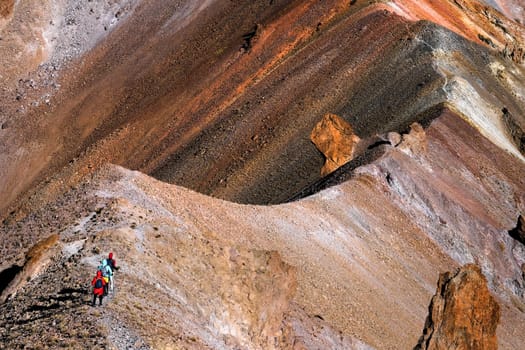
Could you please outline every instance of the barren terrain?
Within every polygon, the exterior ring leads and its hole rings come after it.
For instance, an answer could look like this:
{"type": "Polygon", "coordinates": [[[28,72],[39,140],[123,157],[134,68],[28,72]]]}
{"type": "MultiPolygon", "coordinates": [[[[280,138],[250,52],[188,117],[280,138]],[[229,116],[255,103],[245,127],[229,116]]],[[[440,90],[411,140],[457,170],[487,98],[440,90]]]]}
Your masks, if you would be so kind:
{"type": "Polygon", "coordinates": [[[341,0],[313,1],[116,0],[110,1],[24,0],[0,4],[0,244],[0,348],[89,348],[97,346],[119,349],[411,349],[418,344],[439,275],[470,262],[478,266],[501,312],[496,331],[499,349],[519,349],[525,341],[525,240],[517,233],[525,212],[525,34],[523,7],[520,1],[351,1],[341,0]],[[322,169],[326,159],[309,137],[324,115],[334,115],[349,124],[354,147],[350,161],[330,174],[322,169]],[[98,264],[112,250],[121,268],[116,275],[117,290],[102,307],[91,308],[89,284],[98,264]]]}

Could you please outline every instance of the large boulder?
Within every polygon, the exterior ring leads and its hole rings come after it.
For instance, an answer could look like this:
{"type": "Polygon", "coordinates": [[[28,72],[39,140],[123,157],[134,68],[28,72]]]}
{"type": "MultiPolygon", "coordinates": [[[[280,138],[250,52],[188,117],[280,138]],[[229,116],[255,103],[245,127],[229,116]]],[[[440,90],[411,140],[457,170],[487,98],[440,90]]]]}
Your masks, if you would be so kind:
{"type": "Polygon", "coordinates": [[[8,280],[1,281],[0,286],[0,304],[5,302],[9,298],[15,295],[17,291],[30,281],[38,276],[51,262],[52,258],[56,253],[60,245],[58,234],[53,234],[42,240],[32,247],[26,254],[25,262],[23,268],[19,268],[15,265],[9,269],[12,270],[12,274],[8,280]]]}
{"type": "Polygon", "coordinates": [[[355,134],[351,125],[346,121],[335,114],[327,113],[316,125],[311,132],[310,139],[323,154],[326,158],[326,162],[321,170],[321,175],[324,176],[332,172],[349,161],[353,159],[356,146],[361,139],[355,134]]]}
{"type": "Polygon", "coordinates": [[[453,274],[449,272],[440,275],[436,293],[432,299],[423,334],[414,350],[465,349],[482,349],[486,350],[497,349],[496,329],[500,318],[500,308],[495,299],[490,293],[487,286],[487,282],[479,267],[473,264],[468,264],[463,267],[453,274]]]}

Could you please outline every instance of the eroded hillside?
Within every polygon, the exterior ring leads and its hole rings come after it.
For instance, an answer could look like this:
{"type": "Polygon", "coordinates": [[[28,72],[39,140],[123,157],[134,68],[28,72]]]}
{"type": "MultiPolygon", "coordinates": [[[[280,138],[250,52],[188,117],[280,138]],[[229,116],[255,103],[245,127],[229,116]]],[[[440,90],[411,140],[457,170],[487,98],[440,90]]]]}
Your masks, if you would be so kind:
{"type": "Polygon", "coordinates": [[[408,349],[417,346],[439,274],[469,263],[478,265],[501,311],[495,342],[503,349],[518,349],[525,341],[525,247],[519,226],[525,213],[525,34],[522,5],[516,1],[279,1],[132,1],[19,1],[0,4],[0,55],[4,69],[0,73],[0,208],[2,245],[0,338],[5,349],[37,346],[82,348],[103,345],[115,348],[376,349],[408,349]],[[327,176],[320,175],[325,159],[309,137],[325,114],[350,124],[353,160],[327,176]],[[96,266],[109,250],[115,251],[123,269],[117,273],[118,294],[106,300],[106,308],[90,308],[88,284],[96,266]]]}
{"type": "MultiPolygon", "coordinates": [[[[4,46],[6,66],[18,70],[4,77],[2,126],[2,208],[19,206],[14,200],[33,193],[33,201],[47,198],[39,193],[51,190],[50,197],[74,184],[81,176],[108,162],[149,173],[160,179],[232,201],[263,204],[284,202],[319,179],[323,159],[307,136],[325,112],[336,113],[350,122],[362,138],[385,131],[404,132],[413,121],[426,119],[429,110],[437,104],[456,100],[455,107],[480,125],[480,131],[498,133],[498,143],[505,143],[501,122],[504,107],[511,124],[523,128],[523,71],[520,62],[523,57],[524,31],[519,24],[474,1],[430,3],[409,1],[377,2],[332,0],[327,2],[251,1],[244,2],[120,1],[107,8],[105,17],[98,13],[97,4],[78,6],[50,3],[48,12],[41,10],[42,24],[29,27],[39,35],[16,28],[16,23],[25,23],[23,12],[15,12],[4,33],[21,32],[32,38],[46,37],[51,22],[56,43],[43,46],[15,34],[3,40],[40,48],[46,53],[28,63],[8,53],[20,50],[19,46],[4,46]],[[422,18],[436,23],[417,22],[422,18]],[[49,20],[53,14],[61,20],[49,20]]],[[[511,151],[516,147],[502,145],[511,151]]]]}

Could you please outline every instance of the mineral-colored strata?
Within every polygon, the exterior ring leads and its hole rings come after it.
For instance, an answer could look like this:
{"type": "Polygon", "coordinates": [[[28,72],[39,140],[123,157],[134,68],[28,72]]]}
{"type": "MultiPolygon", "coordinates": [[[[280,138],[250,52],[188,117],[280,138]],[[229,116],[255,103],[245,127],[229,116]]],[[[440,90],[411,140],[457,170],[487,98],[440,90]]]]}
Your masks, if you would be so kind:
{"type": "Polygon", "coordinates": [[[156,348],[411,349],[420,338],[439,274],[466,264],[477,265],[502,313],[496,330],[499,349],[519,349],[525,342],[525,248],[521,235],[525,210],[525,32],[520,2],[459,0],[327,1],[191,1],[151,0],[87,1],[22,0],[0,4],[0,170],[1,266],[0,345],[9,348],[32,346],[87,348],[98,346],[156,348]],[[325,158],[310,139],[311,132],[324,115],[339,115],[360,139],[347,163],[325,176],[321,173],[325,158]],[[89,308],[88,286],[98,262],[112,249],[123,267],[117,274],[117,294],[105,300],[105,309],[89,308]]]}

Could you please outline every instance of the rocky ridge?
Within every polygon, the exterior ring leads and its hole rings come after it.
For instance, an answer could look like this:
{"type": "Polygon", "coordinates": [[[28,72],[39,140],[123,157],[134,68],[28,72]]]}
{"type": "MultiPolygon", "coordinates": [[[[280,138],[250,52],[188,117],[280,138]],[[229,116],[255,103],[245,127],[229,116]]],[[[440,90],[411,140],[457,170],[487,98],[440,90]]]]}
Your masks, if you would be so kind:
{"type": "Polygon", "coordinates": [[[102,42],[77,61],[59,71],[53,88],[37,106],[30,106],[41,87],[19,103],[11,86],[7,85],[2,123],[8,126],[3,132],[3,182],[4,214],[9,212],[8,205],[34,185],[41,184],[32,194],[33,206],[74,184],[85,174],[108,162],[143,171],[165,181],[191,188],[197,191],[236,202],[265,204],[284,202],[319,179],[323,159],[307,137],[322,115],[328,112],[344,117],[361,137],[392,131],[403,132],[412,122],[426,120],[431,110],[441,103],[450,103],[499,145],[518,155],[517,146],[509,143],[501,118],[504,107],[510,124],[522,129],[523,101],[523,67],[500,55],[508,40],[510,46],[523,46],[523,28],[490,8],[483,12],[477,1],[432,3],[408,1],[387,2],[333,1],[324,3],[312,2],[290,5],[280,1],[220,5],[215,2],[150,2],[134,6],[129,19],[118,23],[102,42]],[[258,27],[250,42],[250,50],[243,49],[245,34],[252,33],[255,23],[258,27]],[[201,28],[212,28],[221,35],[211,38],[201,28]],[[478,38],[478,33],[498,44],[497,49],[478,38]],[[211,71],[204,75],[199,67],[207,67],[211,71]],[[339,45],[341,36],[349,39],[339,45]],[[141,38],[151,38],[147,44],[141,38]]]}
{"type": "MultiPolygon", "coordinates": [[[[489,288],[501,306],[501,321],[497,330],[499,349],[515,349],[523,340],[519,326],[525,310],[522,267],[525,262],[525,247],[510,236],[506,228],[515,226],[516,209],[523,204],[523,165],[503,151],[495,152],[492,143],[454,113],[446,110],[426,128],[415,125],[397,146],[384,144],[384,154],[371,163],[354,168],[348,180],[305,199],[284,205],[266,207],[241,205],[212,198],[117,167],[105,167],[97,176],[87,178],[81,186],[61,199],[55,210],[46,209],[12,225],[25,237],[41,237],[51,230],[59,232],[64,249],[55,261],[73,260],[70,282],[61,283],[59,289],[77,289],[73,305],[89,303],[86,286],[96,265],[108,250],[115,251],[122,268],[117,277],[117,294],[102,311],[85,306],[68,318],[74,329],[82,329],[81,322],[100,322],[100,317],[117,322],[118,327],[112,330],[111,323],[95,338],[121,348],[133,345],[156,348],[175,344],[184,348],[244,347],[249,348],[282,347],[300,344],[309,349],[333,346],[337,348],[408,348],[417,343],[427,312],[427,306],[439,272],[470,262],[482,266],[489,288]],[[42,226],[51,217],[56,217],[56,228],[42,226]],[[161,315],[163,322],[149,321],[148,315],[161,315]],[[469,162],[473,154],[478,155],[476,165],[469,162]],[[270,344],[268,334],[273,334],[274,340],[270,344]],[[82,313],[93,315],[84,320],[82,313]]],[[[37,278],[21,288],[16,297],[0,307],[8,317],[2,323],[6,329],[20,323],[10,310],[18,310],[17,315],[26,315],[32,304],[24,295],[56,294],[42,286],[37,278]]],[[[22,331],[51,328],[55,313],[23,324],[22,331]]],[[[6,241],[6,260],[16,261],[9,244],[17,245],[16,241],[6,241]]],[[[41,278],[58,275],[50,267],[41,278]]],[[[349,166],[351,162],[333,173],[334,179],[349,166]]],[[[4,336],[5,344],[17,344],[14,339],[4,336]]],[[[59,339],[68,339],[66,330],[59,332],[59,339]]],[[[67,307],[55,312],[69,314],[67,307]]]]}
{"type": "Polygon", "coordinates": [[[488,6],[504,10],[511,1],[335,1],[117,1],[96,7],[102,17],[88,13],[91,2],[16,1],[0,18],[1,56],[8,69],[2,73],[0,122],[1,272],[5,302],[0,307],[0,337],[3,348],[43,347],[182,348],[302,348],[409,349],[418,341],[438,274],[471,262],[479,266],[501,311],[497,335],[499,349],[518,349],[525,341],[522,327],[525,307],[525,247],[520,240],[525,209],[524,114],[523,26],[488,6]],[[350,161],[325,177],[319,174],[325,159],[310,140],[311,131],[326,112],[339,115],[361,139],[350,161]],[[106,308],[89,308],[89,283],[96,265],[109,249],[115,251],[121,265],[116,296],[106,300],[106,308]],[[24,10],[34,14],[27,28],[22,28],[24,10]],[[61,45],[42,43],[53,35],[61,45]],[[142,171],[130,171],[107,162],[142,171]],[[24,52],[24,59],[12,64],[24,52]]]}

